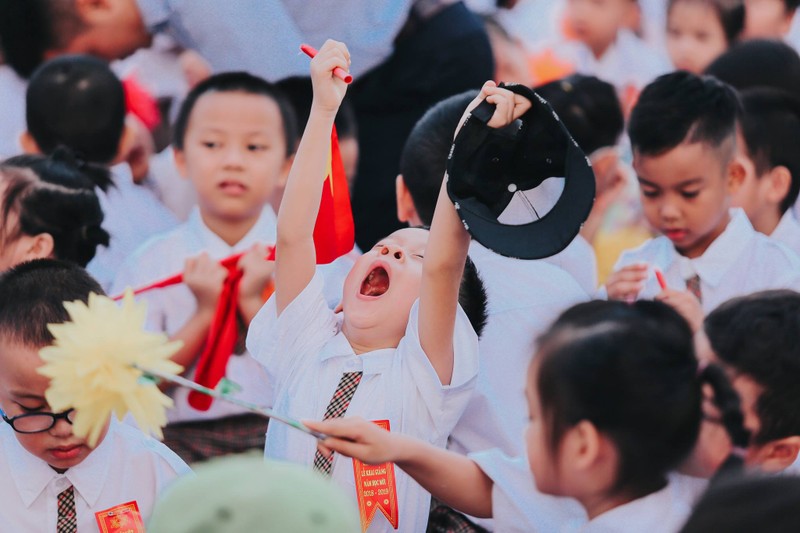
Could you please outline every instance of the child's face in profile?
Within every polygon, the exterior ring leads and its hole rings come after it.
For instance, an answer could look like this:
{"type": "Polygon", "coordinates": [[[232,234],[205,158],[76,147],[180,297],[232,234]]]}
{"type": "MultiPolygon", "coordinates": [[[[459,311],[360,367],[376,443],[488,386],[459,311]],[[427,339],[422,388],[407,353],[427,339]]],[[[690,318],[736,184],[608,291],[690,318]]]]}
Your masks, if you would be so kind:
{"type": "Polygon", "coordinates": [[[543,415],[539,397],[537,383],[539,366],[535,359],[529,366],[527,384],[525,391],[528,404],[529,420],[525,435],[527,453],[530,469],[533,474],[537,488],[542,492],[548,494],[558,494],[557,474],[558,468],[557,461],[550,452],[551,444],[546,420],[543,415]]]}
{"type": "Polygon", "coordinates": [[[176,163],[181,174],[191,180],[197,190],[201,212],[204,217],[233,222],[257,218],[275,190],[285,179],[290,165],[287,155],[287,147],[280,109],[275,101],[267,96],[240,92],[208,92],[199,97],[188,120],[183,150],[175,150],[176,163]]]}
{"type": "Polygon", "coordinates": [[[396,231],[382,240],[358,259],[350,271],[345,281],[342,302],[346,325],[357,329],[372,328],[381,329],[376,338],[399,338],[403,336],[412,304],[419,297],[424,253],[428,240],[429,233],[426,229],[408,228],[396,231]]]}
{"type": "Polygon", "coordinates": [[[570,28],[578,39],[583,42],[595,52],[604,52],[606,47],[614,42],[630,11],[634,6],[630,0],[568,0],[565,14],[570,28]]]}
{"type": "Polygon", "coordinates": [[[655,156],[639,154],[635,149],[633,162],[640,186],[640,196],[645,216],[650,224],[669,239],[680,254],[692,259],[702,255],[708,247],[724,230],[730,218],[731,195],[738,187],[741,176],[734,173],[732,164],[723,162],[727,159],[725,152],[732,148],[732,141],[725,141],[722,147],[714,148],[702,142],[689,143],[683,142],[665,153],[655,156]]]}
{"type": "Polygon", "coordinates": [[[671,61],[677,70],[686,70],[700,75],[707,66],[728,48],[727,40],[717,12],[710,4],[702,0],[681,0],[674,3],[668,14],[667,27],[667,48],[671,61]]]}
{"type": "MultiPolygon", "coordinates": [[[[0,407],[9,419],[26,414],[52,412],[44,396],[49,384],[49,379],[37,373],[36,369],[44,363],[38,355],[38,349],[0,338],[0,407]]],[[[28,434],[15,432],[16,437],[22,446],[30,453],[48,464],[57,471],[62,471],[81,463],[92,451],[84,440],[73,435],[71,422],[60,418],[51,429],[46,431],[28,434]]],[[[101,434],[101,441],[105,434],[101,434]]]]}

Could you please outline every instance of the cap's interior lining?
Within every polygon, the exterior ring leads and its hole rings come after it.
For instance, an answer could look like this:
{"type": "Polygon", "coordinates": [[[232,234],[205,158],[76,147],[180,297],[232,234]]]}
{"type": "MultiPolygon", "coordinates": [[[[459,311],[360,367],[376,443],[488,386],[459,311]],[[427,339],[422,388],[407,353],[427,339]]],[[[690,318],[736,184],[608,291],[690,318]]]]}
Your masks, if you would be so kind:
{"type": "Polygon", "coordinates": [[[564,189],[565,181],[564,177],[551,177],[543,181],[539,186],[532,189],[522,191],[518,190],[513,195],[509,203],[497,219],[502,225],[522,225],[536,221],[547,215],[555,206],[559,200],[564,189]]]}

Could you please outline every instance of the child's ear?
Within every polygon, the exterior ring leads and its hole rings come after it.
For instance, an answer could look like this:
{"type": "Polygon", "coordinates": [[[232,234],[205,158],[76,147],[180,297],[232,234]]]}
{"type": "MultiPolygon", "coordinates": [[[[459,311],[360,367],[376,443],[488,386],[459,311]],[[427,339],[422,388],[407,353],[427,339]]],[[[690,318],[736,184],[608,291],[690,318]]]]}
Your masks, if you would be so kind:
{"type": "Polygon", "coordinates": [[[732,159],[727,168],[727,186],[729,194],[734,194],[740,188],[744,181],[746,176],[746,170],[744,165],[739,156],[732,157],[732,159]]]}
{"type": "Polygon", "coordinates": [[[564,446],[563,451],[567,456],[576,468],[582,471],[587,471],[595,466],[602,452],[604,439],[595,426],[589,421],[583,420],[570,429],[564,440],[564,446]]]}
{"type": "Polygon", "coordinates": [[[800,453],[800,436],[793,436],[771,441],[757,448],[753,454],[748,456],[748,463],[766,473],[776,473],[781,472],[793,464],[800,453]]]}
{"type": "Polygon", "coordinates": [[[405,184],[402,174],[398,174],[395,184],[396,188],[397,218],[400,222],[407,223],[411,225],[418,225],[419,217],[409,190],[405,184]]]}
{"type": "Polygon", "coordinates": [[[112,165],[117,164],[127,159],[129,154],[136,144],[136,126],[131,122],[136,119],[130,116],[126,116],[124,123],[123,130],[118,144],[116,156],[112,162],[112,165]]]}
{"type": "Polygon", "coordinates": [[[47,233],[40,233],[34,236],[29,235],[24,237],[27,241],[24,246],[24,251],[23,260],[28,261],[28,260],[52,258],[54,251],[54,240],[51,234],[47,233]]]}
{"type": "Polygon", "coordinates": [[[20,134],[19,141],[20,146],[25,154],[34,154],[38,155],[43,154],[38,144],[33,137],[29,131],[25,130],[24,132],[20,134]]]}
{"type": "Polygon", "coordinates": [[[778,165],[771,170],[762,179],[768,180],[767,198],[771,203],[780,204],[788,194],[791,186],[792,176],[788,168],[782,165],[778,165]]]}
{"type": "Polygon", "coordinates": [[[173,155],[176,168],[183,179],[188,179],[188,174],[187,169],[185,152],[173,145],[173,155]]]}
{"type": "Polygon", "coordinates": [[[114,0],[74,0],[75,9],[78,15],[83,22],[90,25],[106,12],[110,7],[110,2],[114,0]]]}

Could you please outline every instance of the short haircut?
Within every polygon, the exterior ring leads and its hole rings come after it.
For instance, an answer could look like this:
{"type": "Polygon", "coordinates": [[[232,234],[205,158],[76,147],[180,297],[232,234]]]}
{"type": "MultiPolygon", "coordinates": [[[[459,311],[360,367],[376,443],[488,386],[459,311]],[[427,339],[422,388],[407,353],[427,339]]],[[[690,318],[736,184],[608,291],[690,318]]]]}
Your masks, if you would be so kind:
{"type": "MultiPolygon", "coordinates": [[[[293,76],[277,81],[276,85],[288,99],[292,106],[295,113],[297,125],[297,138],[300,138],[310,115],[313,96],[313,90],[311,78],[307,76],[293,76]]],[[[357,122],[354,109],[349,99],[345,97],[340,106],[335,119],[335,125],[339,139],[357,138],[357,122]]]]}
{"type": "Polygon", "coordinates": [[[717,58],[706,68],[705,73],[724,81],[739,90],[762,86],[785,90],[793,94],[800,94],[800,56],[795,49],[782,41],[776,40],[759,39],[746,41],[736,44],[717,58]]]}
{"type": "Polygon", "coordinates": [[[44,232],[52,236],[55,258],[74,262],[85,267],[94,257],[98,246],[108,246],[110,237],[102,227],[104,215],[94,187],[105,187],[110,181],[109,171],[102,167],[91,167],[87,164],[78,165],[67,151],[59,148],[52,156],[26,155],[13,157],[0,164],[0,177],[5,185],[0,204],[0,246],[23,235],[35,236],[44,232]],[[9,223],[12,213],[16,218],[16,224],[9,223]]]}
{"type": "Polygon", "coordinates": [[[695,506],[691,515],[679,533],[736,532],[782,533],[789,531],[800,531],[800,478],[792,475],[755,477],[751,476],[727,480],[709,488],[695,506]]]}
{"type": "Polygon", "coordinates": [[[458,298],[458,302],[464,311],[478,337],[481,336],[488,320],[488,303],[487,296],[484,284],[473,261],[467,256],[464,270],[459,288],[458,298]]]}
{"type": "Polygon", "coordinates": [[[79,300],[87,303],[90,293],[105,294],[99,284],[82,268],[70,262],[47,259],[38,259],[16,266],[0,275],[0,338],[7,342],[11,342],[34,348],[38,348],[51,344],[54,338],[46,325],[53,323],[63,323],[70,319],[63,302],[79,300]]]}
{"type": "Polygon", "coordinates": [[[730,45],[738,39],[744,28],[745,18],[745,6],[743,0],[668,0],[667,5],[667,14],[671,11],[673,7],[676,3],[684,2],[705,5],[711,7],[714,11],[721,25],[726,38],[727,44],[730,45]]]}
{"type": "Polygon", "coordinates": [[[566,78],[539,86],[534,89],[541,97],[547,100],[585,154],[589,155],[601,148],[615,146],[624,128],[624,121],[622,109],[614,86],[595,77],[576,74],[566,78]]]}
{"type": "Polygon", "coordinates": [[[222,93],[242,93],[254,95],[261,95],[275,102],[279,109],[286,143],[287,157],[293,154],[296,147],[295,140],[298,136],[297,131],[297,121],[291,103],[277,86],[257,76],[244,72],[225,72],[211,76],[194,87],[188,94],[181,106],[173,127],[173,144],[176,149],[183,150],[189,121],[193,110],[200,97],[207,93],[215,92],[222,93]]]}
{"type": "MultiPolygon", "coordinates": [[[[722,148],[726,141],[735,139],[736,123],[741,114],[741,105],[734,88],[712,77],[700,76],[684,71],[677,71],[659,77],[644,88],[630,115],[628,131],[634,151],[646,156],[658,156],[671,150],[684,142],[705,144],[713,148],[722,148]]],[[[720,155],[726,164],[732,156],[735,144],[731,141],[730,148],[720,155]]]]}
{"type": "Polygon", "coordinates": [[[705,332],[716,355],[724,364],[738,373],[748,376],[762,387],[763,391],[756,403],[755,410],[760,421],[760,431],[752,437],[755,444],[763,444],[773,440],[800,435],[800,344],[797,337],[800,326],[800,293],[786,290],[776,290],[757,293],[733,299],[721,305],[706,317],[704,324],[705,332]]]}
{"type": "MultiPolygon", "coordinates": [[[[538,370],[535,380],[551,452],[556,454],[565,431],[586,419],[610,439],[618,450],[619,465],[613,490],[641,496],[665,485],[667,473],[678,465],[693,449],[699,433],[701,419],[702,387],[707,382],[714,390],[715,401],[719,407],[724,399],[723,423],[741,431],[741,415],[736,398],[731,406],[726,403],[732,391],[720,386],[724,375],[718,367],[713,374],[699,373],[693,346],[693,336],[689,325],[674,309],[660,302],[649,301],[625,302],[596,300],[576,305],[565,311],[539,340],[539,349],[533,364],[538,370]]],[[[734,442],[740,443],[737,433],[734,442]]]]}
{"type": "Polygon", "coordinates": [[[418,215],[423,224],[430,225],[447,165],[448,154],[453,141],[454,133],[467,106],[477,95],[479,91],[471,90],[466,92],[446,98],[433,106],[419,120],[410,133],[403,148],[399,164],[399,171],[411,196],[418,215]]]}
{"type": "Polygon", "coordinates": [[[754,88],[743,91],[741,95],[744,112],[742,118],[742,130],[748,154],[754,163],[757,176],[761,176],[778,166],[785,166],[791,174],[790,190],[780,203],[781,213],[785,213],[797,200],[800,189],[800,151],[797,144],[800,139],[800,98],[787,92],[766,88],[754,88]]]}
{"type": "Polygon", "coordinates": [[[25,78],[29,77],[38,66],[45,61],[45,52],[51,49],[64,47],[73,37],[81,32],[85,26],[75,7],[75,0],[0,0],[0,43],[5,61],[21,76],[25,78]]]}
{"type": "Polygon", "coordinates": [[[122,83],[104,61],[91,56],[81,55],[66,55],[49,61],[36,70],[31,78],[26,95],[26,114],[27,128],[42,152],[51,153],[60,146],[67,146],[82,159],[97,163],[108,164],[116,158],[124,128],[126,115],[125,96],[122,83]]]}

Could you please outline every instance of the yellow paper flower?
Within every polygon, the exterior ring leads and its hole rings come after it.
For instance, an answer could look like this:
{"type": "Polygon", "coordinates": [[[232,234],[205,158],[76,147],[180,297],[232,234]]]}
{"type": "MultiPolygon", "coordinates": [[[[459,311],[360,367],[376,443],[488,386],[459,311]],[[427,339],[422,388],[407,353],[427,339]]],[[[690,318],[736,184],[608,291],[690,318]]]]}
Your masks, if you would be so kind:
{"type": "Polygon", "coordinates": [[[165,335],[145,331],[146,304],[134,302],[133,293],[129,290],[125,295],[121,306],[108,297],[90,293],[88,304],[78,301],[63,303],[72,321],[59,324],[49,324],[48,328],[55,338],[53,345],[43,348],[39,353],[45,363],[37,372],[52,379],[45,398],[56,413],[73,407],[76,412],[73,430],[75,435],[87,439],[90,446],[95,445],[112,412],[121,420],[130,411],[141,430],[162,437],[161,429],[166,423],[165,408],[172,406],[172,400],[161,392],[154,383],[143,380],[141,368],[172,374],[181,373],[182,367],[169,359],[181,346],[181,342],[169,342],[165,335]]]}

